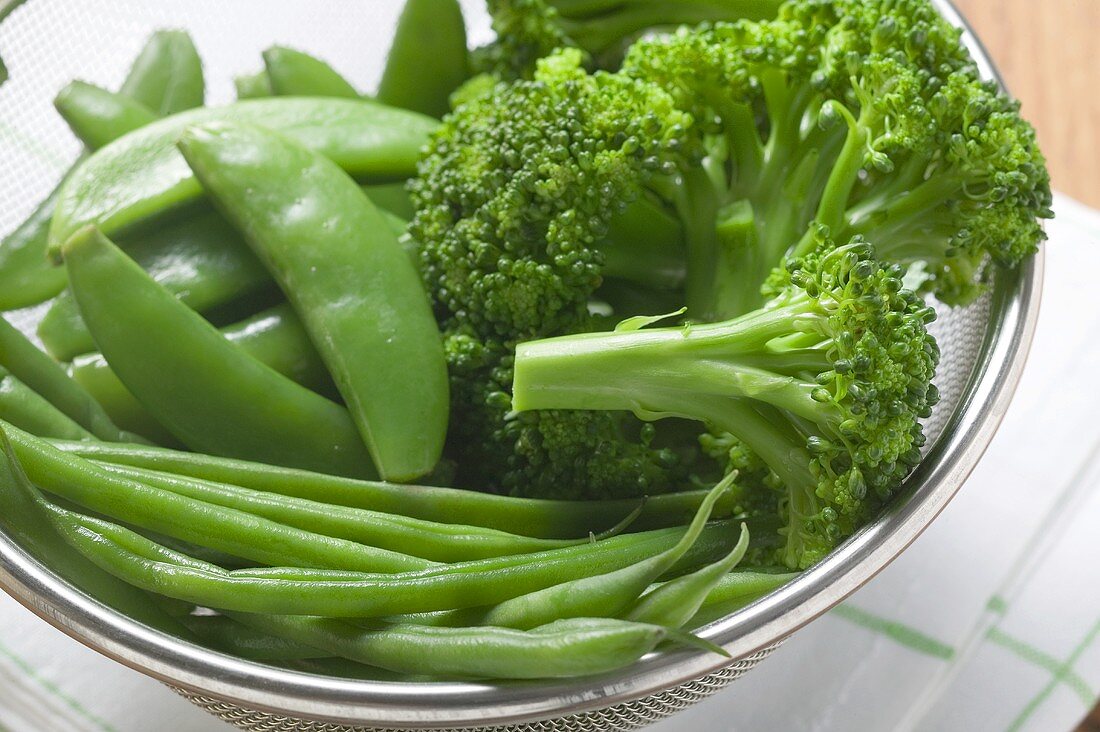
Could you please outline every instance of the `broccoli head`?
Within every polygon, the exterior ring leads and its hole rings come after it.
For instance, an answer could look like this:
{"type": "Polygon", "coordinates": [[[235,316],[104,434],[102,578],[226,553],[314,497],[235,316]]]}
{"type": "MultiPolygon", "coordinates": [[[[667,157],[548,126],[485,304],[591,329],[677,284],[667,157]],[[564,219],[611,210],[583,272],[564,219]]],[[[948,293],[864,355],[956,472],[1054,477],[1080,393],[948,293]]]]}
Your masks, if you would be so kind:
{"type": "MultiPolygon", "coordinates": [[[[587,74],[580,66],[580,52],[565,51],[542,61],[534,81],[499,85],[452,113],[431,143],[410,190],[417,209],[409,231],[421,244],[422,269],[444,322],[454,318],[483,337],[514,339],[567,331],[586,318],[589,300],[607,273],[604,243],[611,231],[611,219],[639,197],[639,182],[672,166],[692,118],[672,106],[671,98],[653,85],[608,73],[587,74]]],[[[624,267],[644,279],[676,267],[679,243],[657,230],[649,242],[631,241],[632,255],[621,258],[624,267]],[[641,261],[633,254],[644,250],[650,255],[641,261]]]]}
{"type": "Polygon", "coordinates": [[[497,37],[493,43],[474,51],[474,67],[476,71],[506,81],[531,78],[539,60],[562,48],[574,48],[583,51],[586,65],[610,69],[616,68],[627,45],[645,31],[697,24],[706,21],[773,18],[782,0],[598,0],[488,0],[488,8],[497,37]]]}
{"type": "MultiPolygon", "coordinates": [[[[857,238],[842,246],[823,245],[809,255],[788,262],[785,288],[758,310],[722,323],[638,330],[634,321],[618,332],[581,334],[519,344],[516,351],[512,405],[518,411],[550,409],[630,410],[646,421],[674,417],[699,420],[718,433],[729,433],[737,442],[710,441],[713,454],[731,454],[731,468],[766,466],[776,479],[742,483],[742,490],[771,491],[784,524],[779,559],[792,568],[811,565],[868,520],[892,496],[919,459],[924,437],[920,422],[939,398],[932,381],[938,361],[938,348],[926,329],[935,314],[917,295],[902,288],[902,268],[880,265],[871,246],[857,238]]],[[[747,503],[766,506],[769,500],[749,496],[747,503]]]]}
{"type": "Polygon", "coordinates": [[[601,497],[667,492],[675,482],[675,453],[651,445],[652,437],[632,415],[557,412],[511,417],[509,399],[514,343],[524,339],[592,330],[600,320],[590,309],[608,275],[644,288],[683,272],[678,232],[668,216],[641,201],[642,181],[673,167],[691,120],[659,88],[627,77],[583,71],[579,51],[567,50],[541,61],[534,80],[496,86],[455,110],[431,143],[410,190],[417,209],[408,231],[418,245],[422,272],[444,333],[452,383],[453,402],[450,455],[458,461],[460,481],[520,494],[601,497]],[[624,209],[647,227],[618,227],[612,221],[624,209]]]}
{"type": "Polygon", "coordinates": [[[1019,115],[1018,106],[992,84],[982,80],[956,29],[926,0],[796,0],[783,5],[775,21],[718,23],[640,41],[630,49],[622,73],[656,83],[694,117],[703,152],[701,165],[687,170],[666,192],[667,200],[680,214],[688,242],[688,311],[699,320],[729,317],[753,310],[765,299],[760,286],[786,257],[806,255],[824,232],[839,242],[860,234],[875,242],[880,258],[907,266],[920,263],[929,277],[925,289],[949,304],[966,304],[978,296],[988,264],[1013,267],[1033,253],[1044,237],[1037,219],[1051,216],[1049,178],[1032,129],[1019,115]]]}

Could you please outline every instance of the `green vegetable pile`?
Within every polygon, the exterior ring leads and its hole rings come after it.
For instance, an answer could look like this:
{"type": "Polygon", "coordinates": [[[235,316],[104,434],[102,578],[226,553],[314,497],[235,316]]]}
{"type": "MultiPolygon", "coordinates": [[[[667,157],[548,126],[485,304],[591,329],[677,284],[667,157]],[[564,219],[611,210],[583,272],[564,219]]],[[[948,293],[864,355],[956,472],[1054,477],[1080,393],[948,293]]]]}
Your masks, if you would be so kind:
{"type": "Polygon", "coordinates": [[[377,94],[367,97],[319,57],[276,45],[263,53],[263,70],[236,78],[238,102],[205,108],[202,60],[184,31],[155,32],[117,93],[74,80],[54,104],[87,151],[28,219],[0,243],[0,311],[41,306],[37,344],[0,318],[0,527],[49,567],[100,601],[159,630],[247,659],[316,673],[394,680],[566,678],[613,671],[672,643],[722,653],[691,632],[781,587],[878,516],[922,457],[925,421],[936,407],[939,349],[928,328],[939,307],[966,307],[984,294],[996,270],[1016,268],[1039,249],[1052,198],[1043,157],[1015,102],[982,77],[955,29],[925,0],[488,0],[497,40],[470,52],[456,0],[407,0],[377,94]]]}

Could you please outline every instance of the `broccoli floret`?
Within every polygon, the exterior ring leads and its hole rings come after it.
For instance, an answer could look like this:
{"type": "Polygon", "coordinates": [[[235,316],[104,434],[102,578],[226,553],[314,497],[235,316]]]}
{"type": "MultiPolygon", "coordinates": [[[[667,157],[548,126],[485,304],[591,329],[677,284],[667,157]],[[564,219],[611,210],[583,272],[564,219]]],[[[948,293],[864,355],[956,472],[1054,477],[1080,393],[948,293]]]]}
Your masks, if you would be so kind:
{"type": "Polygon", "coordinates": [[[453,398],[450,454],[459,462],[459,481],[471,485],[486,485],[517,494],[604,497],[665,492],[675,483],[673,454],[652,446],[630,414],[555,413],[511,419],[509,394],[514,343],[525,339],[592,330],[601,320],[591,309],[606,276],[645,289],[682,278],[683,260],[676,221],[642,199],[640,181],[661,173],[676,157],[690,121],[657,87],[626,77],[583,71],[579,51],[567,50],[541,61],[535,80],[494,86],[489,92],[458,107],[432,141],[410,190],[417,209],[408,231],[418,245],[422,272],[445,336],[453,398]],[[637,226],[614,226],[613,219],[625,209],[637,226]]]}
{"type": "Polygon", "coordinates": [[[932,382],[938,360],[938,349],[926,327],[935,314],[917,295],[902,288],[902,267],[879,265],[872,246],[857,238],[842,246],[827,245],[787,264],[785,287],[760,309],[722,323],[575,335],[530,342],[517,346],[512,405],[518,411],[550,409],[630,410],[647,421],[671,416],[698,420],[737,439],[752,451],[741,459],[750,467],[757,458],[778,478],[775,506],[785,523],[779,559],[791,567],[808,567],[868,520],[892,496],[919,459],[924,437],[920,422],[939,398],[932,382]]]}
{"type": "Polygon", "coordinates": [[[823,233],[841,242],[859,233],[874,241],[881,258],[907,266],[920,262],[930,277],[925,288],[949,304],[966,304],[978,296],[988,263],[1012,268],[1034,252],[1044,236],[1037,219],[1051,216],[1049,178],[1031,126],[1020,118],[1017,105],[991,84],[982,81],[956,30],[926,0],[796,0],[783,6],[776,21],[720,23],[638,42],[629,51],[622,72],[658,84],[698,121],[703,164],[685,170],[665,191],[687,231],[689,312],[697,319],[725,318],[750,311],[764,301],[760,286],[786,257],[806,255],[823,233]]]}
{"type": "Polygon", "coordinates": [[[782,0],[593,0],[488,0],[488,7],[497,37],[496,41],[474,51],[474,69],[502,80],[529,79],[533,75],[538,61],[560,48],[570,47],[584,51],[586,65],[614,69],[621,61],[624,48],[644,31],[696,24],[709,21],[774,18],[782,0]]]}
{"type": "MultiPolygon", "coordinates": [[[[409,230],[421,244],[422,269],[444,332],[475,343],[495,355],[466,376],[452,361],[455,401],[455,443],[468,470],[480,471],[511,491],[576,490],[594,496],[668,490],[687,472],[702,476],[685,444],[643,440],[635,420],[619,414],[591,418],[561,406],[555,416],[516,417],[508,408],[513,347],[520,341],[607,329],[610,320],[686,306],[688,322],[722,321],[753,312],[790,289],[785,260],[811,261],[834,241],[870,240],[885,267],[926,273],[922,290],[949,304],[965,304],[980,294],[990,266],[1016,267],[1044,238],[1038,219],[1050,215],[1049,179],[1032,128],[1019,117],[1018,106],[981,79],[958,34],[926,0],[795,0],[782,6],[775,20],[708,24],[642,40],[632,46],[620,72],[587,72],[583,51],[567,48],[539,61],[533,80],[486,83],[482,93],[470,95],[445,122],[429,150],[412,190],[419,209],[409,230]],[[565,422],[575,426],[576,444],[567,446],[565,422]]],[[[728,468],[762,460],[766,468],[743,471],[744,483],[766,488],[790,483],[757,444],[719,426],[703,449],[712,453],[726,440],[728,468]]]]}
{"type": "Polygon", "coordinates": [[[444,321],[455,319],[482,336],[509,339],[566,331],[586,318],[589,299],[607,274],[641,278],[644,285],[683,264],[678,241],[667,239],[667,228],[656,232],[646,241],[631,241],[628,255],[610,258],[624,267],[621,273],[609,268],[605,249],[616,249],[607,241],[613,216],[639,197],[638,180],[654,176],[675,157],[691,118],[673,107],[670,97],[655,87],[629,78],[603,73],[588,75],[580,66],[580,52],[566,51],[542,61],[535,81],[496,85],[491,92],[461,106],[434,136],[410,190],[417,209],[409,231],[421,243],[422,270],[444,321]]]}

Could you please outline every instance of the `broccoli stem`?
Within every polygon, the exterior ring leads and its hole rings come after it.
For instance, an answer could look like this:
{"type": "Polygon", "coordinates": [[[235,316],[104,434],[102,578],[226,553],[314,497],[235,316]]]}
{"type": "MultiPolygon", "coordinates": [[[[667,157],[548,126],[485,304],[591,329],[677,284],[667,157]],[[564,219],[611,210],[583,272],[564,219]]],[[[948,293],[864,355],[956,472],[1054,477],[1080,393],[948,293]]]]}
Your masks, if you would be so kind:
{"type": "Polygon", "coordinates": [[[831,103],[831,108],[841,115],[848,124],[848,133],[843,147],[833,167],[829,178],[822,193],[816,215],[817,223],[828,226],[831,231],[839,231],[844,222],[849,200],[864,164],[869,136],[868,127],[861,121],[857,121],[848,109],[838,103],[831,103]]]}
{"type": "MultiPolygon", "coordinates": [[[[745,312],[748,300],[754,299],[753,285],[749,284],[747,289],[743,274],[750,269],[755,271],[760,269],[760,246],[756,219],[751,202],[742,200],[727,205],[719,211],[717,229],[717,254],[713,267],[716,274],[708,311],[716,313],[745,312]]],[[[759,291],[759,284],[754,289],[759,291]]]]}
{"type": "MultiPolygon", "coordinates": [[[[829,223],[832,235],[842,237],[860,235],[876,243],[876,250],[884,260],[904,263],[920,259],[941,260],[944,251],[943,238],[929,235],[929,228],[935,225],[935,213],[949,202],[958,192],[962,183],[952,176],[942,175],[922,180],[929,161],[917,158],[890,175],[890,180],[875,183],[880,191],[855,203],[837,219],[829,223]],[[919,237],[906,236],[919,232],[919,237]]],[[[805,232],[792,252],[793,256],[805,256],[817,246],[813,230],[805,232]]],[[[853,188],[848,188],[849,198],[853,188]]],[[[958,230],[949,225],[948,229],[958,230]]]]}
{"type": "Polygon", "coordinates": [[[802,364],[817,369],[826,358],[803,350],[774,356],[761,346],[801,317],[797,306],[784,312],[754,314],[726,324],[636,332],[587,335],[522,344],[517,348],[512,407],[518,411],[546,409],[630,410],[644,420],[679,417],[705,422],[711,429],[732,434],[755,452],[783,483],[788,523],[784,531],[783,559],[790,567],[803,565],[808,554],[806,527],[821,511],[805,433],[796,416],[805,415],[809,426],[837,421],[829,406],[813,400],[814,384],[765,367],[777,364],[786,369],[802,364]],[[779,410],[788,409],[796,418],[784,416],[779,410]]]}
{"type": "Polygon", "coordinates": [[[685,172],[676,200],[676,208],[683,224],[686,251],[687,271],[685,303],[690,317],[700,320],[708,319],[713,308],[714,294],[719,275],[715,263],[720,246],[716,223],[721,202],[715,190],[714,183],[705,166],[698,166],[685,172]]]}
{"type": "Polygon", "coordinates": [[[646,198],[640,198],[629,205],[625,211],[611,219],[606,237],[599,247],[605,258],[603,276],[629,281],[643,287],[659,290],[674,290],[682,285],[685,277],[684,233],[681,224],[660,206],[646,198]]]}
{"type": "MultiPolygon", "coordinates": [[[[787,306],[758,312],[726,323],[637,331],[587,334],[521,344],[517,347],[513,391],[513,408],[519,411],[549,409],[630,410],[641,416],[674,416],[705,421],[737,435],[736,419],[721,418],[734,404],[763,405],[780,409],[814,424],[834,430],[841,418],[831,403],[815,400],[816,382],[788,374],[789,361],[783,362],[779,370],[771,369],[770,356],[783,354],[773,342],[778,338],[813,329],[816,318],[800,301],[787,306]],[[720,404],[715,413],[699,414],[701,405],[720,404]]],[[[798,349],[798,358],[806,359],[805,349],[798,349]]],[[[761,451],[775,450],[762,444],[761,451]]]]}

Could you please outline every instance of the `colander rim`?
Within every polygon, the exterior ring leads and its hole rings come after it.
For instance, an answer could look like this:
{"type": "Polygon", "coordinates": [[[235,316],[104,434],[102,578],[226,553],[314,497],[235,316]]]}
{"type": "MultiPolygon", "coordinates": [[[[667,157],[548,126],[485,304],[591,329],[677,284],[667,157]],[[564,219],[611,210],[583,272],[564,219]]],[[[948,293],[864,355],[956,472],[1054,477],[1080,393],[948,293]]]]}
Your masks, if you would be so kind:
{"type": "MultiPolygon", "coordinates": [[[[693,649],[650,655],[625,670],[596,678],[546,683],[485,684],[467,683],[399,683],[336,679],[274,668],[232,657],[178,640],[123,616],[73,588],[0,532],[0,588],[59,630],[112,659],[184,691],[283,716],[342,724],[424,729],[520,724],[596,710],[631,701],[689,682],[728,665],[731,661],[693,649]]],[[[773,594],[699,631],[701,636],[726,648],[736,660],[782,640],[847,597],[879,572],[915,540],[948,503],[977,464],[998,427],[1018,383],[1037,323],[1043,271],[1043,252],[1016,271],[998,273],[992,287],[989,322],[965,393],[939,440],[907,483],[905,493],[892,509],[799,578],[773,594]]],[[[986,77],[1002,82],[985,49],[950,0],[932,0],[947,19],[964,29],[964,40],[986,77]]]]}

